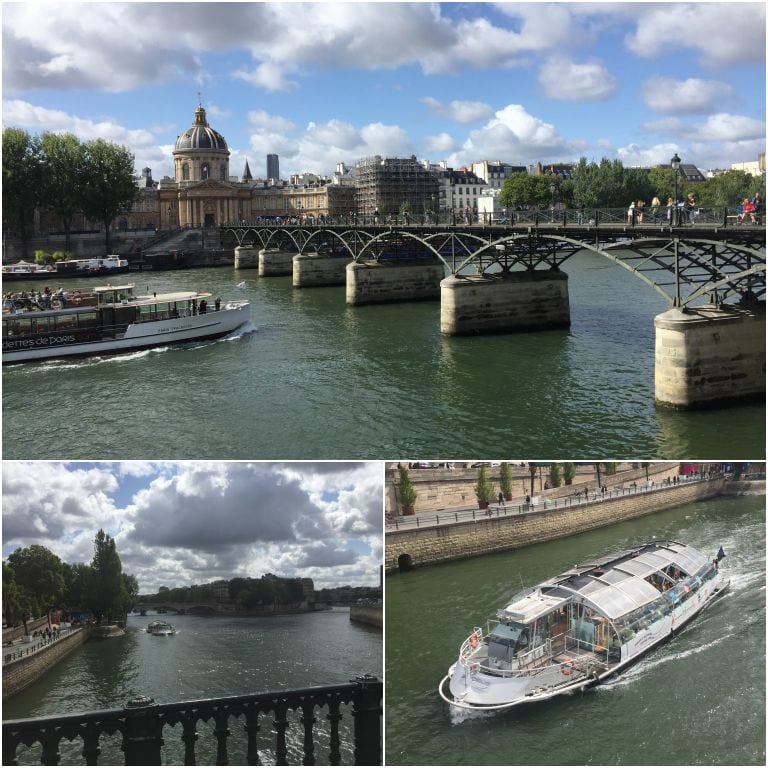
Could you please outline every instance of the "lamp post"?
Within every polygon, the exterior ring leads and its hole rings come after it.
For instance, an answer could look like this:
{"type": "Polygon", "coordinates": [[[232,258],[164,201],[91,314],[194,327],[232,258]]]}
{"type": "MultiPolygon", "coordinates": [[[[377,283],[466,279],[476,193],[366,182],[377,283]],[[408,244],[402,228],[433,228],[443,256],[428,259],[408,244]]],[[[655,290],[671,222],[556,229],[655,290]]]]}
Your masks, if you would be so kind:
{"type": "Polygon", "coordinates": [[[556,187],[554,183],[551,183],[549,188],[551,195],[551,214],[552,220],[554,223],[554,198],[556,187]]]}
{"type": "Polygon", "coordinates": [[[674,225],[679,224],[678,203],[678,178],[681,161],[680,157],[675,153],[671,159],[670,163],[674,173],[674,201],[673,214],[671,224],[674,225]]]}

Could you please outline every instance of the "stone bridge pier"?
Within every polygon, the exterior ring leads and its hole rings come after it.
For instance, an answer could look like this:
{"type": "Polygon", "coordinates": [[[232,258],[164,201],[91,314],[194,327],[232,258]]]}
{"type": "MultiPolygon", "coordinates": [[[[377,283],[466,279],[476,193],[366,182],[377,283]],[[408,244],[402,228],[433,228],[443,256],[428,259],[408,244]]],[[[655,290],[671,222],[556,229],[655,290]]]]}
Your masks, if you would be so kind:
{"type": "Polygon", "coordinates": [[[655,347],[655,399],[658,404],[684,408],[720,404],[742,398],[757,397],[765,392],[766,359],[765,352],[765,312],[728,305],[717,307],[689,308],[684,311],[675,307],[655,317],[656,338],[655,347]]]}
{"type": "Polygon", "coordinates": [[[435,300],[441,297],[441,281],[445,275],[445,265],[439,258],[420,258],[411,260],[381,260],[357,261],[349,264],[346,268],[346,304],[351,305],[359,305],[408,301],[435,300]]]}
{"type": "Polygon", "coordinates": [[[440,283],[441,299],[441,332],[446,335],[462,335],[562,328],[570,327],[570,313],[567,274],[558,270],[527,270],[469,275],[451,275],[440,283]]]}

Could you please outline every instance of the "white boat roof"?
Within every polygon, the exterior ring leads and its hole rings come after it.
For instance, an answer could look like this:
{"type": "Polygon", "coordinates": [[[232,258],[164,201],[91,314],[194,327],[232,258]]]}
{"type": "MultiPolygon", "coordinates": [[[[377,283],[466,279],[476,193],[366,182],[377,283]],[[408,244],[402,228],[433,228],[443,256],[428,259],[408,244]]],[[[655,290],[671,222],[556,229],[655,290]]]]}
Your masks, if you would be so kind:
{"type": "Polygon", "coordinates": [[[538,586],[533,592],[516,600],[499,613],[504,617],[526,623],[557,608],[575,598],[579,598],[605,616],[614,620],[657,599],[662,592],[645,579],[671,565],[691,576],[710,564],[709,559],[694,548],[674,542],[655,542],[579,565],[555,578],[538,586]]]}

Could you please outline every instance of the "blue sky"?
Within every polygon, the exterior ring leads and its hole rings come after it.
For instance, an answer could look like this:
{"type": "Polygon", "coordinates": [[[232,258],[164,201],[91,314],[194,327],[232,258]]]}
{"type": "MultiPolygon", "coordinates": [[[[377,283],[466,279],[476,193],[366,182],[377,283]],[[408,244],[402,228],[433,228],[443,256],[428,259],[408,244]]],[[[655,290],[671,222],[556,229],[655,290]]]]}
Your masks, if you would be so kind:
{"type": "Polygon", "coordinates": [[[136,461],[111,463],[3,462],[2,519],[3,558],[19,547],[42,544],[68,563],[92,561],[93,540],[100,527],[115,538],[125,571],[137,576],[142,592],[155,592],[160,585],[170,587],[204,583],[241,576],[258,577],[268,572],[286,576],[313,577],[317,588],[347,584],[377,586],[382,555],[383,499],[383,468],[379,462],[304,462],[272,463],[210,462],[162,463],[136,461]]]}
{"type": "Polygon", "coordinates": [[[339,161],[350,164],[367,155],[415,156],[459,167],[485,158],[524,164],[619,157],[627,166],[668,162],[674,152],[704,170],[754,160],[765,147],[765,5],[761,3],[260,3],[3,3],[3,123],[33,132],[70,130],[84,140],[101,137],[129,146],[139,168],[150,166],[156,179],[172,172],[171,151],[177,135],[191,125],[199,91],[211,125],[226,137],[231,151],[230,173],[240,175],[247,157],[254,176],[265,176],[265,154],[278,153],[282,176],[303,171],[331,173],[339,161]]]}

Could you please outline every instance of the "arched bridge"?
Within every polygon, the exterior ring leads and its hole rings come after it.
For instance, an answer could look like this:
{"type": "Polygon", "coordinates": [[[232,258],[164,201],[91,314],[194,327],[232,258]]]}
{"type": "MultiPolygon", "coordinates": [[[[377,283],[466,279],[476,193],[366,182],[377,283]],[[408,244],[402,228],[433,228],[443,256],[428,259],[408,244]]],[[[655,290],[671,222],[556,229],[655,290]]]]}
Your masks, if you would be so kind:
{"type": "Polygon", "coordinates": [[[203,614],[226,613],[228,610],[227,604],[214,602],[204,602],[199,602],[182,603],[166,602],[138,603],[134,606],[134,610],[138,611],[173,612],[180,614],[203,614]]]}
{"type": "Polygon", "coordinates": [[[664,218],[625,221],[624,211],[613,209],[587,211],[515,212],[511,221],[458,221],[454,218],[435,220],[428,213],[416,219],[401,216],[389,221],[382,217],[345,217],[321,220],[275,219],[221,226],[222,241],[228,245],[347,256],[353,261],[382,261],[430,256],[443,262],[448,273],[457,276],[531,270],[560,270],[562,264],[579,251],[589,250],[608,259],[631,272],[667,299],[671,307],[684,307],[705,301],[716,307],[724,303],[758,303],[766,294],[765,225],[736,223],[725,208],[700,209],[693,222],[671,224],[664,218]]]}

